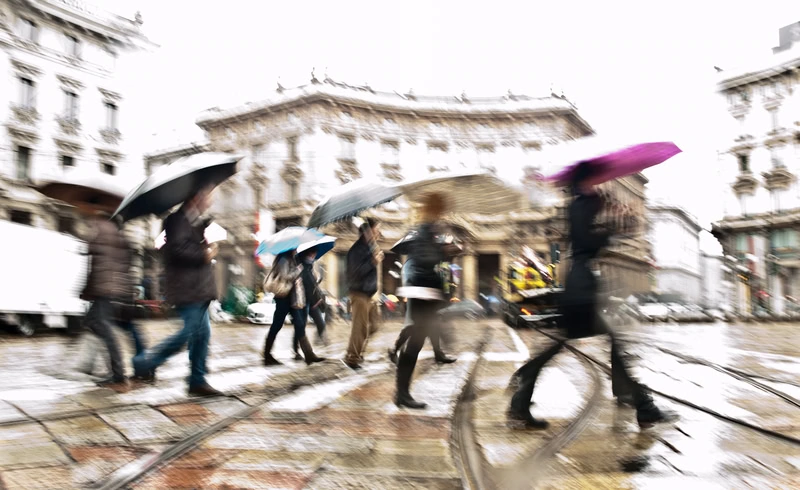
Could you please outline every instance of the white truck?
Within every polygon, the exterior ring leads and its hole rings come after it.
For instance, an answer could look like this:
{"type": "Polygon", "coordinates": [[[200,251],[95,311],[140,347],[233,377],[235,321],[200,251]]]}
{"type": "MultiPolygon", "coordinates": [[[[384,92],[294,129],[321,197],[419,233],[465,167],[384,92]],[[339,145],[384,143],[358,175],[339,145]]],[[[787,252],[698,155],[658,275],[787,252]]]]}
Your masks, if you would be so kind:
{"type": "Polygon", "coordinates": [[[82,318],[87,310],[89,304],[79,298],[87,279],[89,264],[88,248],[86,243],[70,235],[49,230],[0,220],[0,321],[16,326],[23,335],[32,335],[36,327],[65,328],[69,331],[79,331],[82,318]]]}

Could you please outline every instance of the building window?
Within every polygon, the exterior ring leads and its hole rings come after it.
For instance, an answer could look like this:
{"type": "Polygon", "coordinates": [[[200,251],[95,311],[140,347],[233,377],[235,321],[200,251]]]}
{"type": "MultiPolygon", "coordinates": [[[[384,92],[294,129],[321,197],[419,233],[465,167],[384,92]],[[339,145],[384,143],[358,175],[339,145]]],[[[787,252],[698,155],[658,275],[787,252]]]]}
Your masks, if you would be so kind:
{"type": "Polygon", "coordinates": [[[30,179],[30,164],[31,152],[30,148],[19,146],[18,145],[16,153],[16,176],[18,180],[26,181],[30,179]]]}
{"type": "Polygon", "coordinates": [[[747,234],[737,234],[735,240],[735,249],[737,253],[743,254],[749,252],[749,242],[747,234]]]}
{"type": "Polygon", "coordinates": [[[291,112],[287,114],[287,119],[290,124],[295,124],[298,122],[298,118],[296,114],[293,112],[291,112]]]}
{"type": "Polygon", "coordinates": [[[291,137],[287,138],[287,143],[288,155],[290,160],[295,162],[299,160],[298,155],[297,147],[298,143],[298,139],[296,135],[291,137]]]}
{"type": "Polygon", "coordinates": [[[265,144],[259,144],[252,147],[252,158],[254,162],[263,164],[267,162],[265,160],[266,158],[265,144]]]}
{"type": "Polygon", "coordinates": [[[771,237],[770,243],[773,250],[790,249],[796,249],[798,246],[798,239],[797,232],[792,229],[779,229],[781,230],[776,230],[771,233],[771,237]]]}
{"type": "Polygon", "coordinates": [[[78,95],[73,92],[66,91],[64,92],[65,98],[65,102],[64,113],[63,115],[66,120],[77,120],[79,111],[79,99],[78,95]]]}
{"type": "Polygon", "coordinates": [[[750,171],[749,162],[749,155],[744,154],[740,154],[738,155],[737,155],[739,167],[740,172],[748,172],[750,171]]]}
{"type": "Polygon", "coordinates": [[[105,103],[106,123],[106,129],[114,130],[118,130],[118,108],[116,104],[107,102],[105,103]]]}
{"type": "Polygon", "coordinates": [[[70,217],[66,216],[59,216],[57,225],[58,229],[58,232],[63,233],[73,234],[74,236],[75,223],[74,219],[70,217]]]}
{"type": "Polygon", "coordinates": [[[116,174],[116,167],[114,164],[110,163],[102,163],[102,171],[107,174],[112,176],[116,174]]]}
{"type": "Polygon", "coordinates": [[[35,108],[36,98],[35,84],[33,80],[23,77],[19,77],[19,84],[20,89],[19,96],[19,105],[22,107],[31,109],[35,108]]]}
{"type": "Polygon", "coordinates": [[[776,109],[772,109],[768,112],[770,112],[771,121],[773,130],[778,130],[780,126],[779,123],[778,110],[776,109]]]}
{"type": "Polygon", "coordinates": [[[341,113],[341,119],[345,120],[346,121],[352,121],[353,118],[352,115],[349,111],[345,111],[341,113]]]}
{"type": "Polygon", "coordinates": [[[33,43],[38,43],[38,28],[37,24],[30,20],[23,17],[20,21],[20,37],[24,40],[33,43]]]}
{"type": "Polygon", "coordinates": [[[287,183],[289,202],[294,203],[299,200],[299,187],[297,182],[289,182],[287,183]]]}
{"type": "Polygon", "coordinates": [[[340,135],[341,148],[340,159],[354,161],[356,156],[355,145],[355,137],[348,135],[340,135]]]}
{"type": "Polygon", "coordinates": [[[399,164],[399,143],[396,141],[384,140],[381,144],[383,159],[383,163],[395,165],[399,164]]]}
{"type": "Polygon", "coordinates": [[[393,118],[389,117],[388,117],[386,118],[385,119],[385,123],[388,125],[393,127],[396,126],[396,122],[393,118]]]}
{"type": "Polygon", "coordinates": [[[65,35],[65,50],[67,55],[74,58],[80,58],[80,41],[77,37],[70,35],[65,35]]]}
{"type": "Polygon", "coordinates": [[[75,164],[74,157],[66,155],[61,155],[60,159],[61,161],[62,168],[67,169],[65,168],[70,168],[74,167],[75,164]]]}
{"type": "Polygon", "coordinates": [[[10,221],[16,223],[26,225],[32,225],[32,217],[31,213],[27,211],[17,210],[10,210],[10,221]]]}

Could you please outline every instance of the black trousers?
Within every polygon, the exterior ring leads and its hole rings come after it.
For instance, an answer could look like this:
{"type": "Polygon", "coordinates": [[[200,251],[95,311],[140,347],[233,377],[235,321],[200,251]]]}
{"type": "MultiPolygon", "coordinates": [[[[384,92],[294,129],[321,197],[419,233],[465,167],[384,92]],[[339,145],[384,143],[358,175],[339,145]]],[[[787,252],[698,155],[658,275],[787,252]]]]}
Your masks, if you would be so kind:
{"type": "MultiPolygon", "coordinates": [[[[631,375],[625,361],[621,356],[619,343],[614,333],[596,312],[593,326],[595,334],[605,333],[609,335],[611,344],[612,390],[614,396],[631,396],[635,406],[640,407],[649,400],[645,390],[631,375]]],[[[538,354],[514,373],[519,379],[518,388],[511,401],[512,410],[520,412],[528,411],[533,395],[535,384],[542,369],[549,361],[565,347],[566,339],[549,340],[538,354]]]]}
{"type": "Polygon", "coordinates": [[[109,356],[112,375],[115,379],[122,379],[125,374],[124,366],[122,360],[121,352],[114,333],[113,328],[116,322],[114,309],[111,300],[104,298],[100,298],[93,301],[88,311],[84,320],[87,327],[105,343],[109,356]]]}
{"type": "Polygon", "coordinates": [[[416,299],[408,299],[412,323],[409,327],[409,335],[404,347],[399,354],[397,374],[397,389],[399,394],[407,394],[418,357],[426,338],[431,331],[439,329],[437,323],[440,319],[437,313],[441,307],[441,302],[416,299]]]}
{"type": "MultiPolygon", "coordinates": [[[[436,358],[445,357],[441,347],[441,323],[443,320],[440,315],[435,315],[440,318],[431,319],[431,323],[427,335],[430,340],[436,358]]],[[[403,329],[401,330],[395,343],[394,351],[399,352],[411,336],[414,323],[411,312],[412,308],[408,304],[406,311],[406,320],[403,329]]]]}

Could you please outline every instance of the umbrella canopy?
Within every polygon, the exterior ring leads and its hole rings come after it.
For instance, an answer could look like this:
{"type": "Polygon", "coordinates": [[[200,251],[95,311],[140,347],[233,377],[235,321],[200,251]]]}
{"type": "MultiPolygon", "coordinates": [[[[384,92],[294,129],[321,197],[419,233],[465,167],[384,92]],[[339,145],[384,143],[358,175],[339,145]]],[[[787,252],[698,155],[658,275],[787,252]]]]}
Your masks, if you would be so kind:
{"type": "Polygon", "coordinates": [[[410,251],[410,247],[411,243],[415,240],[417,236],[417,230],[412,230],[392,246],[390,250],[394,253],[400,255],[408,255],[410,251]]]}
{"type": "Polygon", "coordinates": [[[317,260],[334,248],[335,244],[336,238],[331,236],[324,236],[324,237],[316,240],[303,243],[297,247],[297,253],[299,254],[316,247],[317,254],[314,260],[317,260]]]}
{"type": "Polygon", "coordinates": [[[436,192],[443,196],[448,210],[470,213],[490,214],[501,213],[519,209],[519,194],[496,176],[487,172],[472,172],[454,172],[435,174],[422,178],[398,184],[404,195],[410,202],[419,202],[427,193],[436,192]]]}
{"type": "Polygon", "coordinates": [[[352,217],[363,211],[380,205],[390,201],[401,195],[402,191],[398,187],[386,185],[372,179],[358,179],[340,187],[316,206],[307,224],[311,228],[319,228],[328,224],[352,217]]]}
{"type": "Polygon", "coordinates": [[[586,182],[591,185],[598,185],[610,180],[635,174],[645,169],[663,162],[682,151],[672,142],[650,142],[626,146],[609,152],[591,153],[571,161],[575,162],[555,174],[545,178],[545,180],[561,185],[568,185],[580,166],[585,164],[590,166],[593,171],[586,182]]]}
{"type": "Polygon", "coordinates": [[[225,153],[206,152],[181,158],[155,172],[127,195],[113,215],[120,215],[125,221],[149,214],[161,214],[183,202],[198,190],[207,185],[216,186],[232,176],[236,171],[236,165],[242,157],[225,153]]]}
{"type": "Polygon", "coordinates": [[[114,178],[107,174],[70,171],[58,180],[46,181],[35,188],[45,196],[61,201],[85,211],[99,210],[113,212],[121,203],[127,192],[114,178]]]}
{"type": "Polygon", "coordinates": [[[275,256],[288,251],[295,250],[301,245],[305,243],[318,241],[326,236],[317,230],[294,226],[295,227],[288,227],[272,235],[260,243],[255,253],[256,256],[269,255],[275,256]]]}

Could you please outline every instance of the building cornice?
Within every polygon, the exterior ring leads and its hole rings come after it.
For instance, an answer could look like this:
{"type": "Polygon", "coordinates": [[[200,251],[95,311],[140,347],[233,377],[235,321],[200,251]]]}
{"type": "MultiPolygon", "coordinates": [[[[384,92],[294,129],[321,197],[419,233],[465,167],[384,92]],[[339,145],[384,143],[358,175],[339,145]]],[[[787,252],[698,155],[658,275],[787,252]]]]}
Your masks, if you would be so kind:
{"type": "Polygon", "coordinates": [[[81,0],[16,0],[16,2],[38,11],[46,17],[56,18],[84,29],[100,36],[108,40],[113,40],[119,45],[129,48],[149,48],[154,46],[140,31],[141,22],[113,14],[81,0]]]}
{"type": "Polygon", "coordinates": [[[463,103],[460,99],[451,97],[430,97],[416,96],[412,98],[395,93],[368,91],[355,87],[346,87],[329,84],[312,84],[280,92],[277,97],[257,103],[247,104],[225,110],[216,108],[204,111],[196,120],[197,125],[205,129],[251,118],[266,114],[285,111],[297,107],[319,102],[391,114],[400,114],[441,120],[450,118],[469,119],[521,118],[548,115],[565,115],[571,118],[574,125],[579,126],[584,134],[594,134],[593,128],[578,114],[576,107],[565,98],[554,96],[539,98],[524,96],[484,98],[471,98],[469,103],[463,103]]]}
{"type": "Polygon", "coordinates": [[[737,75],[725,78],[718,83],[718,92],[725,92],[743,86],[752,84],[790,72],[800,67],[800,57],[795,53],[790,59],[759,70],[750,71],[737,75]]]}
{"type": "Polygon", "coordinates": [[[652,204],[647,206],[648,211],[654,215],[663,214],[671,214],[676,216],[694,229],[698,233],[702,231],[702,227],[696,218],[687,211],[679,206],[663,205],[654,205],[652,204]]]}

